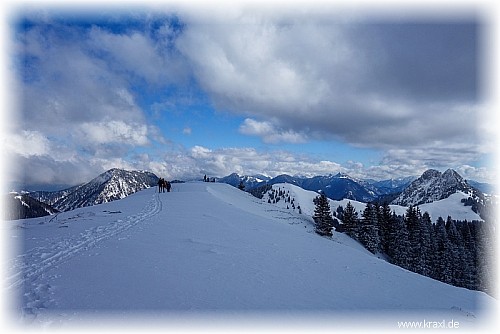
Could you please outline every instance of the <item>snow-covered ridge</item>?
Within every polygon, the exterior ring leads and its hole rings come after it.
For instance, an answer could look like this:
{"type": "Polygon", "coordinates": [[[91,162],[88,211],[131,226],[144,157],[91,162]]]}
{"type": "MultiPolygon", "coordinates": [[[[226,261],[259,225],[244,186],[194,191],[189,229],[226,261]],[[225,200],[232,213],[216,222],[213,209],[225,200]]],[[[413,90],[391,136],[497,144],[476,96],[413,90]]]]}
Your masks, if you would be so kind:
{"type": "MultiPolygon", "coordinates": [[[[372,255],[344,234],[335,233],[332,239],[322,238],[312,232],[311,217],[265,202],[226,184],[196,182],[174,185],[171,193],[159,194],[153,189],[146,189],[120,200],[61,213],[55,218],[38,218],[5,223],[3,231],[9,239],[21,241],[8,262],[9,275],[4,285],[20,304],[10,305],[18,315],[34,326],[84,324],[99,327],[109,313],[118,326],[126,326],[129,321],[149,315],[167,323],[174,317],[184,316],[194,319],[202,312],[221,312],[229,319],[242,319],[255,313],[275,317],[275,321],[294,319],[303,324],[302,319],[314,318],[314,324],[336,329],[340,318],[346,326],[365,326],[370,314],[376,314],[379,323],[370,323],[371,328],[379,326],[394,328],[397,320],[459,320],[462,329],[484,323],[485,310],[491,309],[497,301],[483,293],[454,287],[404,270],[372,255]]],[[[296,202],[305,208],[310,194],[302,189],[283,184],[292,192],[296,202]]]]}

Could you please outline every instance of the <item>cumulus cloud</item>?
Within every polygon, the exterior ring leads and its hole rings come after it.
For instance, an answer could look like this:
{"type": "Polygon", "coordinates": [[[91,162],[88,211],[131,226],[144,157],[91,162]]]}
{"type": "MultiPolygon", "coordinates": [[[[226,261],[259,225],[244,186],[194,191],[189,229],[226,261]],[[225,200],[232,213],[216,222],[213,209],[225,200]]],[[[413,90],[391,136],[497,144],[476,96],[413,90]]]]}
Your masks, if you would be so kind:
{"type": "Polygon", "coordinates": [[[4,148],[10,153],[17,154],[24,157],[37,156],[45,155],[51,152],[50,146],[50,142],[41,132],[24,130],[19,133],[12,133],[9,137],[5,139],[4,148]]]}
{"type": "Polygon", "coordinates": [[[82,137],[81,142],[87,142],[93,145],[113,144],[116,143],[125,144],[133,146],[143,146],[149,143],[148,139],[147,126],[142,124],[129,124],[119,120],[112,120],[105,122],[94,122],[92,123],[88,122],[80,124],[77,129],[78,135],[82,137]]]}
{"type": "MultiPolygon", "coordinates": [[[[155,85],[169,83],[176,81],[178,83],[186,79],[186,74],[185,63],[182,58],[168,55],[161,51],[161,41],[154,40],[146,35],[144,31],[135,31],[119,34],[110,32],[101,28],[93,27],[89,33],[89,46],[102,53],[112,61],[113,65],[116,69],[145,80],[150,84],[155,85]]],[[[169,31],[164,26],[163,31],[169,31]]]]}
{"type": "Polygon", "coordinates": [[[264,173],[272,177],[282,174],[309,176],[329,174],[333,174],[347,170],[334,161],[315,160],[303,155],[299,155],[284,151],[260,151],[254,148],[231,148],[211,149],[201,146],[195,146],[188,150],[175,153],[171,152],[165,155],[162,164],[155,163],[154,168],[165,175],[177,178],[197,178],[205,174],[219,177],[228,175],[234,172],[247,175],[260,174],[264,173]]]}
{"type": "Polygon", "coordinates": [[[306,136],[295,132],[291,130],[285,130],[285,131],[278,129],[270,122],[264,121],[265,122],[260,122],[253,119],[247,118],[240,127],[239,130],[242,134],[261,137],[264,142],[276,144],[281,142],[288,143],[303,143],[307,141],[306,136]]]}
{"type": "MultiPolygon", "coordinates": [[[[283,173],[309,175],[347,172],[355,176],[383,179],[397,175],[414,175],[428,168],[457,167],[470,177],[489,175],[483,167],[472,167],[473,163],[496,148],[488,138],[497,131],[490,120],[480,90],[480,22],[474,15],[461,21],[434,22],[379,22],[366,18],[351,22],[335,15],[334,8],[325,7],[325,12],[266,11],[262,9],[230,6],[222,12],[178,10],[178,17],[150,14],[128,18],[134,24],[66,24],[46,16],[34,20],[16,32],[14,46],[15,94],[19,99],[18,121],[6,146],[9,153],[25,163],[29,174],[37,175],[35,167],[45,174],[43,180],[62,183],[71,180],[72,170],[93,176],[107,167],[150,169],[163,175],[179,178],[195,176],[202,172],[221,177],[235,171],[248,174],[266,172],[272,176],[283,173]],[[237,129],[241,135],[260,137],[265,144],[273,144],[276,150],[245,148],[210,148],[210,143],[187,148],[166,138],[162,126],[150,124],[169,113],[178,116],[195,104],[215,106],[216,112],[233,114],[244,119],[237,129]],[[348,145],[380,150],[380,165],[352,161],[344,164],[280,150],[278,144],[300,144],[317,140],[335,140],[348,145]],[[154,154],[136,154],[134,147],[155,146],[154,154]],[[150,104],[149,116],[140,106],[145,101],[150,104]]],[[[193,132],[187,121],[178,127],[186,136],[193,132]]]]}
{"type": "Polygon", "coordinates": [[[483,144],[477,136],[479,95],[478,50],[479,31],[476,17],[462,22],[431,23],[427,22],[389,23],[369,22],[348,24],[335,17],[328,21],[321,15],[306,17],[289,15],[273,16],[258,10],[251,10],[227,18],[217,17],[209,25],[187,20],[188,26],[176,45],[193,65],[195,76],[220,109],[244,115],[248,118],[239,130],[243,133],[261,136],[264,141],[270,142],[270,122],[280,125],[282,133],[301,134],[301,138],[336,139],[355,145],[382,149],[405,147],[423,147],[437,141],[457,141],[478,147],[483,144]]]}
{"type": "Polygon", "coordinates": [[[36,26],[26,31],[18,40],[18,47],[24,51],[20,55],[28,60],[17,69],[22,75],[19,95],[22,99],[20,105],[21,126],[30,131],[38,131],[53,139],[68,143],[68,146],[80,144],[75,141],[74,132],[83,124],[96,124],[111,121],[145,125],[144,115],[136,103],[128,82],[100,58],[93,57],[86,44],[85,36],[78,32],[80,40],[74,40],[70,37],[77,32],[62,26],[63,33],[58,32],[59,26],[47,26],[36,26]]]}
{"type": "MultiPolygon", "coordinates": [[[[87,175],[96,175],[108,167],[132,166],[136,165],[123,159],[138,147],[150,146],[153,141],[164,144],[168,142],[156,126],[149,123],[144,112],[137,102],[137,87],[143,84],[153,87],[163,87],[175,80],[182,80],[184,71],[180,59],[166,53],[166,48],[159,35],[154,39],[145,31],[130,31],[114,32],[96,27],[67,24],[59,20],[52,20],[50,15],[43,18],[27,16],[35,24],[27,25],[15,32],[13,65],[14,73],[13,93],[20,100],[9,129],[11,133],[6,140],[6,153],[18,169],[25,169],[27,176],[22,177],[33,182],[71,183],[84,181],[87,175]],[[80,179],[74,180],[78,170],[80,179]],[[83,167],[91,172],[82,172],[83,167]],[[39,171],[34,170],[35,165],[39,171]]],[[[168,34],[169,28],[161,25],[157,32],[160,36],[168,34]]]]}

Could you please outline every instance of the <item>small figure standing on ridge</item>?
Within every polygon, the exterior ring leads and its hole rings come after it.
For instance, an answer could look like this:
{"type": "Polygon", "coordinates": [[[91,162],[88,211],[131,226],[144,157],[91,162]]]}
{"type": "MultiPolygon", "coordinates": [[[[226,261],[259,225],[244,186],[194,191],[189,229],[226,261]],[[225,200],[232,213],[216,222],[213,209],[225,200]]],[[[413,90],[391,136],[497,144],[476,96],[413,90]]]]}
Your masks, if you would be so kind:
{"type": "Polygon", "coordinates": [[[162,178],[160,178],[158,182],[158,191],[160,194],[163,190],[164,193],[164,186],[165,180],[162,178]]]}

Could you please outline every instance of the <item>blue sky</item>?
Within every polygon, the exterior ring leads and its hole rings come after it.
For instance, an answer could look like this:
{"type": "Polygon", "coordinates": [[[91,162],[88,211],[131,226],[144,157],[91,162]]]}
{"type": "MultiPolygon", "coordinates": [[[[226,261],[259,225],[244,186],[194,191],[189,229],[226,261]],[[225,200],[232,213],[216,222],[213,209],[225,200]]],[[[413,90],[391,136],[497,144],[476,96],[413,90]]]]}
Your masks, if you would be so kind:
{"type": "Polygon", "coordinates": [[[417,175],[429,168],[443,169],[454,168],[466,178],[492,182],[497,174],[491,163],[495,144],[486,139],[495,132],[484,94],[483,59],[489,51],[482,41],[487,27],[485,16],[475,11],[466,11],[454,16],[413,16],[370,15],[369,11],[344,13],[332,4],[325,7],[262,7],[224,4],[220,7],[200,7],[196,5],[160,5],[137,7],[91,7],[83,12],[77,8],[37,7],[17,9],[10,18],[8,61],[12,79],[9,92],[17,104],[8,127],[7,155],[13,167],[9,169],[9,179],[31,185],[82,183],[109,168],[146,169],[168,178],[197,178],[205,175],[224,176],[233,172],[274,176],[283,173],[308,176],[341,172],[357,177],[379,179],[417,175]]]}

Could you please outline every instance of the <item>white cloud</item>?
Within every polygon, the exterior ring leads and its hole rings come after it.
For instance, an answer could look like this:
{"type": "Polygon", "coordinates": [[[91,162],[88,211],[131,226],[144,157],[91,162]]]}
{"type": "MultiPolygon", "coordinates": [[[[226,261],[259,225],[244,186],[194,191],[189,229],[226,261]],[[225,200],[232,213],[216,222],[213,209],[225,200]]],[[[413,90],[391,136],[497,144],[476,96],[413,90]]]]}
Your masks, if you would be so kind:
{"type": "MultiPolygon", "coordinates": [[[[479,149],[486,144],[477,132],[480,100],[477,90],[477,41],[480,37],[474,18],[463,23],[410,25],[404,22],[385,25],[372,22],[368,19],[360,24],[343,22],[335,13],[334,9],[326,7],[324,13],[313,13],[309,16],[282,11],[271,14],[255,8],[232,12],[233,15],[208,17],[200,13],[185,17],[187,28],[175,44],[193,66],[195,76],[219,109],[245,115],[247,119],[240,129],[241,133],[260,136],[266,142],[299,142],[310,139],[336,139],[355,145],[380,149],[407,149],[423,147],[439,141],[467,144],[479,149]]],[[[451,155],[456,153],[443,150],[443,154],[451,155]]]]}
{"type": "Polygon", "coordinates": [[[51,21],[49,15],[42,24],[29,27],[15,38],[14,48],[18,59],[24,60],[14,65],[13,86],[18,90],[14,92],[20,100],[16,114],[18,121],[9,124],[10,160],[21,163],[32,182],[42,182],[40,173],[48,173],[44,180],[58,183],[81,182],[89,175],[95,176],[109,166],[130,166],[134,163],[123,159],[136,147],[150,145],[152,140],[164,144],[168,142],[156,126],[149,125],[143,112],[137,103],[133,85],[138,80],[146,80],[154,84],[170,80],[173,72],[168,71],[176,66],[173,62],[167,64],[152,41],[139,33],[127,35],[114,35],[96,28],[91,31],[51,21]],[[55,174],[41,166],[45,162],[55,174]],[[39,173],[33,170],[35,166],[39,169],[39,173]]]}
{"type": "MultiPolygon", "coordinates": [[[[475,93],[477,63],[471,62],[477,52],[469,43],[480,37],[474,30],[457,24],[445,29],[429,25],[394,25],[343,23],[326,7],[324,13],[281,11],[270,13],[254,7],[244,11],[237,5],[223,11],[178,11],[179,19],[184,26],[177,39],[168,24],[164,24],[154,33],[131,29],[117,33],[97,27],[89,29],[52,22],[48,14],[42,24],[28,27],[15,38],[14,53],[20,61],[15,84],[20,98],[19,122],[8,145],[10,153],[20,156],[32,173],[45,162],[55,173],[47,171],[47,178],[68,180],[76,166],[87,165],[92,174],[112,165],[150,169],[174,177],[194,176],[204,171],[218,177],[235,171],[249,174],[266,172],[273,176],[282,173],[309,175],[334,173],[342,171],[362,177],[382,178],[419,173],[428,168],[461,168],[465,174],[487,177],[487,170],[469,166],[496,147],[489,138],[497,130],[475,93]],[[333,139],[359,146],[385,150],[380,166],[367,166],[353,161],[345,165],[281,151],[260,151],[250,148],[208,148],[197,145],[191,149],[180,149],[163,136],[159,126],[150,125],[135,95],[140,89],[187,85],[192,79],[205,95],[201,98],[181,89],[171,98],[152,102],[153,119],[161,119],[165,110],[179,113],[196,98],[212,101],[217,109],[247,117],[238,129],[241,134],[260,137],[266,143],[300,143],[317,139],[333,139]],[[161,161],[157,153],[125,161],[132,147],[150,145],[152,141],[169,146],[161,161]],[[447,38],[452,31],[463,32],[452,38],[447,38]],[[430,26],[432,34],[420,34],[430,26]],[[426,36],[423,43],[419,36],[426,36]]],[[[184,127],[183,134],[191,134],[191,127],[184,127]]]]}
{"type": "Polygon", "coordinates": [[[128,34],[120,34],[112,33],[97,27],[93,27],[90,31],[88,45],[94,49],[104,53],[110,58],[113,65],[121,70],[146,80],[150,84],[157,84],[173,82],[174,80],[181,81],[185,79],[187,71],[183,59],[172,54],[168,54],[160,51],[164,47],[161,40],[155,41],[146,35],[145,31],[133,31],[128,34]]]}
{"type": "Polygon", "coordinates": [[[261,137],[264,142],[269,143],[275,144],[283,142],[286,143],[303,143],[307,141],[306,136],[295,132],[291,130],[280,130],[275,127],[272,123],[266,121],[262,122],[247,118],[239,128],[239,132],[246,135],[257,136],[261,137]]]}
{"type": "Polygon", "coordinates": [[[462,165],[454,168],[461,176],[468,180],[475,180],[475,181],[491,183],[491,184],[498,185],[498,173],[499,171],[497,167],[492,168],[480,167],[476,167],[468,165],[462,165]]]}
{"type": "Polygon", "coordinates": [[[113,64],[95,56],[89,51],[86,36],[77,31],[67,27],[49,26],[49,28],[35,27],[27,31],[23,38],[18,41],[18,48],[24,52],[21,56],[31,60],[29,64],[18,68],[18,72],[15,76],[19,82],[20,94],[23,98],[20,111],[24,126],[28,129],[48,133],[52,136],[60,136],[70,140],[69,136],[76,125],[82,122],[98,122],[107,119],[122,120],[135,123],[144,122],[144,118],[142,112],[135,102],[133,94],[125,77],[113,68],[113,64]],[[58,28],[66,31],[67,40],[57,33],[58,28]],[[78,35],[78,40],[71,40],[72,35],[78,35]]]}
{"type": "MultiPolygon", "coordinates": [[[[217,103],[222,107],[229,107],[235,112],[246,112],[267,115],[266,113],[303,111],[309,107],[317,104],[329,92],[326,82],[317,76],[318,68],[312,65],[319,55],[309,48],[297,49],[292,42],[300,38],[315,39],[318,34],[306,36],[308,32],[301,32],[293,26],[281,27],[274,22],[261,17],[244,14],[236,20],[224,19],[220,22],[216,20],[211,24],[199,24],[195,22],[188,22],[189,26],[177,42],[177,46],[192,63],[197,77],[204,88],[211,93],[217,103]],[[293,110],[286,111],[291,105],[293,110]],[[306,59],[315,54],[313,59],[306,59]]],[[[324,60],[333,58],[331,53],[321,55],[324,60]]],[[[318,29],[313,26],[307,26],[311,29],[318,29]]],[[[327,42],[323,39],[317,43],[327,42]]]]}
{"type": "Polygon", "coordinates": [[[83,123],[78,127],[77,132],[81,139],[82,143],[85,142],[95,145],[110,144],[116,143],[135,146],[143,146],[149,143],[147,130],[147,126],[140,124],[128,124],[123,121],[111,120],[112,121],[103,122],[83,123]]]}
{"type": "Polygon", "coordinates": [[[13,133],[5,138],[4,148],[8,151],[9,154],[17,154],[26,158],[32,156],[39,156],[46,155],[51,153],[50,142],[44,135],[37,131],[31,131],[25,130],[18,133],[13,133]]]}
{"type": "Polygon", "coordinates": [[[199,158],[203,159],[209,157],[209,155],[213,152],[209,149],[201,146],[194,146],[191,150],[191,156],[195,158],[199,158]]]}
{"type": "Polygon", "coordinates": [[[234,148],[212,149],[201,146],[195,146],[186,152],[171,152],[163,156],[163,163],[155,164],[155,168],[163,173],[167,172],[169,177],[180,178],[199,178],[199,176],[205,174],[219,177],[228,175],[234,172],[250,175],[263,173],[273,177],[282,174],[301,175],[306,176],[321,175],[340,172],[345,170],[342,166],[335,162],[329,161],[316,161],[304,155],[298,155],[283,151],[260,151],[254,148],[234,148]]]}

